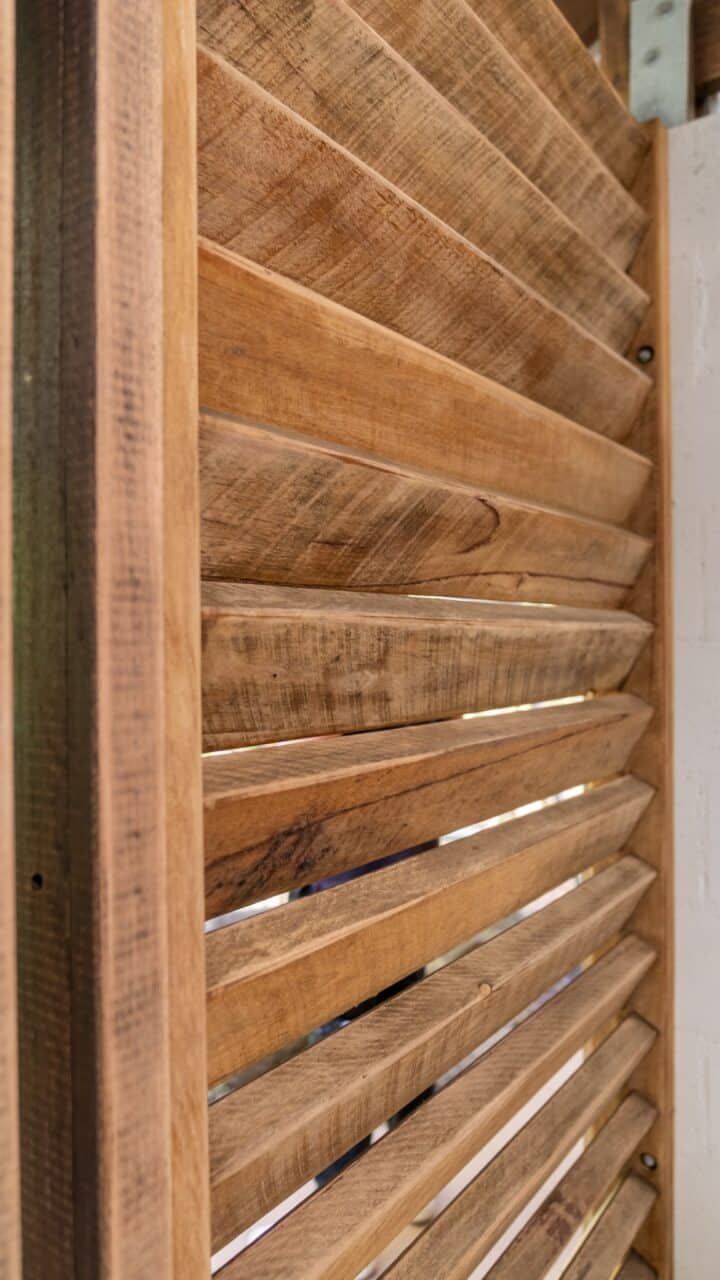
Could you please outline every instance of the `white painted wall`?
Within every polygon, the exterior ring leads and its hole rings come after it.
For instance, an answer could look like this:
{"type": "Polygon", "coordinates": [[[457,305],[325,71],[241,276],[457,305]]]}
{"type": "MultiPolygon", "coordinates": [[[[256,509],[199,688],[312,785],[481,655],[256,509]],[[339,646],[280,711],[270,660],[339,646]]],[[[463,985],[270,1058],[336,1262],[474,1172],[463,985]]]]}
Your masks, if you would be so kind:
{"type": "Polygon", "coordinates": [[[717,1280],[720,1276],[720,116],[714,114],[670,131],[670,208],[672,338],[675,643],[676,918],[676,999],[677,1021],[676,1100],[676,1280],[717,1280]]]}

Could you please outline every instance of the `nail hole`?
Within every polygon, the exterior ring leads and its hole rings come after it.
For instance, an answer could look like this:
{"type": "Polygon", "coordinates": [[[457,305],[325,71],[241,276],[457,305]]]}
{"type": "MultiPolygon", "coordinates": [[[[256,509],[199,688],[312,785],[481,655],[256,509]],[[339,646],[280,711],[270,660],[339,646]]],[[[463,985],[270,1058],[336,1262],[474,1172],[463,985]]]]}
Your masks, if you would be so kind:
{"type": "Polygon", "coordinates": [[[642,345],[636,353],[638,362],[642,364],[648,364],[654,359],[654,348],[649,345],[642,345]]]}
{"type": "Polygon", "coordinates": [[[655,1156],[647,1151],[641,1154],[641,1162],[646,1169],[653,1171],[657,1169],[658,1162],[655,1156]]]}
{"type": "Polygon", "coordinates": [[[36,873],[32,875],[31,880],[32,886],[34,890],[38,890],[42,889],[44,881],[42,873],[36,873]]]}

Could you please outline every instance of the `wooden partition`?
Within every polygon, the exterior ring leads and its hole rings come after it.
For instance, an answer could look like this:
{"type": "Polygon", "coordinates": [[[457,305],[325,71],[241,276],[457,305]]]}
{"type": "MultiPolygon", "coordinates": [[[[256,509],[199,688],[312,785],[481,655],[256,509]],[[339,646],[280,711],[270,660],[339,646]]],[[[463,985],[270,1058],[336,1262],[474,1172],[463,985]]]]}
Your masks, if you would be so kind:
{"type": "Polygon", "coordinates": [[[370,1266],[396,1280],[461,1280],[487,1258],[492,1275],[671,1276],[671,866],[668,437],[664,137],[637,126],[550,0],[518,7],[451,0],[208,0],[122,5],[80,0],[25,12],[20,28],[18,286],[16,498],[18,773],[22,1181],[26,1276],[201,1279],[212,1266],[222,1280],[353,1280],[370,1266]]]}

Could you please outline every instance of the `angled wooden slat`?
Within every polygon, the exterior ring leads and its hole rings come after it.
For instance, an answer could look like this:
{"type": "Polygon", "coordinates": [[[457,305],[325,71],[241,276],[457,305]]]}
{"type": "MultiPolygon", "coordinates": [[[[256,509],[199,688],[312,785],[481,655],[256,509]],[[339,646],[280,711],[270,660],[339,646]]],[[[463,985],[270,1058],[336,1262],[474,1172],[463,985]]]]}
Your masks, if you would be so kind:
{"type": "MultiPolygon", "coordinates": [[[[476,822],[577,784],[608,777],[621,770],[648,721],[649,712],[639,700],[610,696],[572,705],[313,741],[207,758],[204,762],[205,816],[206,914],[211,916],[437,838],[451,829],[476,822]]],[[[626,797],[638,816],[653,793],[630,779],[594,795],[626,797]]]]}
{"type": "Polygon", "coordinates": [[[413,1216],[455,1174],[532,1094],[578,1049],[620,1009],[652,956],[648,947],[630,938],[558,995],[446,1088],[438,1093],[344,1171],[343,1175],[310,1199],[221,1272],[224,1280],[243,1280],[262,1275],[264,1280],[310,1279],[345,1280],[373,1258],[413,1216]]]}
{"type": "Polygon", "coordinates": [[[0,1154],[0,1274],[4,1280],[20,1280],[20,1188],[17,1039],[17,976],[16,972],[13,741],[12,560],[12,405],[13,354],[12,347],[13,278],[13,223],[15,88],[15,6],[8,0],[0,4],[0,1154]]]}
{"type": "Polygon", "coordinates": [[[414,472],[366,455],[351,454],[218,415],[202,414],[200,421],[200,465],[203,577],[229,580],[421,594],[466,596],[600,607],[618,607],[637,576],[651,544],[628,531],[414,472]]]}
{"type": "MultiPolygon", "coordinates": [[[[554,887],[593,859],[590,830],[581,824],[549,841],[536,815],[513,822],[499,848],[492,831],[474,839],[471,849],[461,848],[457,863],[452,846],[422,854],[400,865],[211,933],[207,939],[209,1059],[230,1062],[232,1071],[260,1059],[372,995],[554,887]],[[467,866],[475,853],[475,866],[467,866]]],[[[608,918],[608,932],[621,925],[654,879],[653,873],[637,859],[628,857],[596,878],[584,900],[589,913],[596,904],[608,918]]]]}
{"type": "MultiPolygon", "coordinates": [[[[590,52],[567,24],[554,0],[525,0],[520,4],[508,4],[506,0],[467,0],[482,20],[502,42],[509,53],[624,185],[630,187],[636,176],[648,147],[647,137],[643,129],[630,114],[598,67],[590,52]]],[[[596,1],[593,6],[596,18],[598,5],[596,1]]]]}
{"type": "MultiPolygon", "coordinates": [[[[408,990],[374,1008],[338,1032],[214,1104],[210,1110],[213,1240],[222,1244],[325,1167],[507,1023],[608,938],[606,916],[601,909],[582,914],[589,895],[578,889],[408,990]]],[[[622,943],[622,955],[648,956],[639,943],[622,943]]]]}
{"type": "MultiPolygon", "coordinates": [[[[409,7],[404,0],[352,0],[353,7],[499,148],[612,259],[626,268],[639,244],[646,218],[636,203],[554,105],[552,91],[546,98],[466,0],[421,0],[409,7]]],[[[555,70],[548,67],[549,91],[555,70]]],[[[525,21],[530,25],[534,19],[529,12],[525,21]]],[[[482,4],[474,6],[482,14],[482,4]]]]}
{"type": "Polygon", "coordinates": [[[263,0],[237,5],[231,0],[201,0],[198,17],[200,36],[204,43],[405,192],[609,345],[623,352],[634,334],[647,302],[642,292],[615,266],[481,133],[369,27],[344,0],[317,0],[310,6],[289,0],[263,0]]]}
{"type": "Polygon", "coordinates": [[[227,748],[284,739],[413,723],[596,690],[610,691],[627,675],[653,628],[628,613],[385,596],[209,581],[203,584],[203,726],[206,749],[227,748]]]}
{"type": "Polygon", "coordinates": [[[204,406],[377,454],[466,483],[476,484],[615,522],[627,520],[652,470],[646,459],[385,328],[247,260],[200,241],[200,401],[204,406]]]}
{"type": "Polygon", "coordinates": [[[574,1146],[604,1114],[655,1040],[654,1030],[637,1018],[626,1019],[542,1108],[453,1201],[386,1273],[395,1280],[465,1280],[539,1190],[574,1146]]]}
{"type": "MultiPolygon", "coordinates": [[[[587,1220],[601,1209],[617,1178],[622,1174],[653,1122],[656,1114],[654,1107],[639,1094],[633,1093],[628,1096],[519,1234],[488,1274],[491,1280],[541,1280],[558,1261],[567,1245],[587,1220]]],[[[608,1270],[597,1273],[607,1277],[612,1273],[608,1270]]]]}
{"type": "Polygon", "coordinates": [[[448,356],[617,440],[627,432],[641,407],[649,382],[643,372],[603,345],[465,239],[219,57],[200,47],[198,57],[198,134],[199,228],[203,235],[448,356]]]}
{"type": "Polygon", "coordinates": [[[658,1194],[647,1182],[635,1176],[629,1176],[563,1275],[563,1280],[605,1280],[614,1273],[628,1251],[649,1214],[658,1194]]]}
{"type": "Polygon", "coordinates": [[[623,1266],[618,1274],[618,1280],[656,1280],[656,1273],[637,1253],[631,1252],[626,1262],[623,1266]]]}

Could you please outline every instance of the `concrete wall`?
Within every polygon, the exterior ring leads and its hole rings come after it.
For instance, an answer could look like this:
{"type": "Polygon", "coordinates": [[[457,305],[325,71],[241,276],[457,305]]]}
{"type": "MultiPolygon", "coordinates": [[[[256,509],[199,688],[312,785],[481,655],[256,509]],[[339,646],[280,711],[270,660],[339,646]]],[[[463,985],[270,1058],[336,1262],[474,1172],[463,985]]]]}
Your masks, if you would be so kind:
{"type": "Polygon", "coordinates": [[[714,114],[670,131],[670,204],[673,400],[674,588],[675,594],[676,968],[677,1034],[676,1081],[676,1280],[716,1280],[720,1275],[720,116],[714,114]]]}

